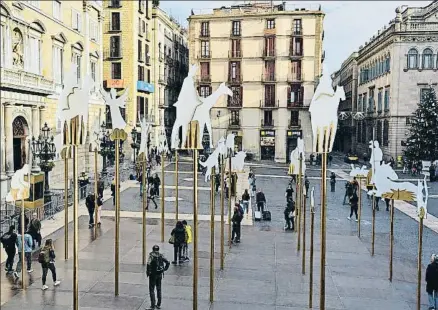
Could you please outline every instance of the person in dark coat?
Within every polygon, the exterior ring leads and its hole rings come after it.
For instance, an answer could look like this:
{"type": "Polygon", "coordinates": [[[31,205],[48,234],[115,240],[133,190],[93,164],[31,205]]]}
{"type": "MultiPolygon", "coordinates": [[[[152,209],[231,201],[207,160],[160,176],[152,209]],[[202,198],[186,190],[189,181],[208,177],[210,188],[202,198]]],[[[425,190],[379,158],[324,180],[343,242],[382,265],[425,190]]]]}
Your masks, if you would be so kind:
{"type": "Polygon", "coordinates": [[[353,194],[350,199],[350,208],[351,206],[350,216],[348,217],[349,221],[353,215],[354,212],[356,217],[356,222],[358,222],[358,197],[356,193],[353,193],[353,194]]]}
{"type": "Polygon", "coordinates": [[[240,243],[241,231],[241,222],[243,218],[243,215],[240,210],[238,205],[234,207],[234,212],[231,220],[232,222],[232,231],[231,242],[234,243],[240,243]]]}
{"type": "Polygon", "coordinates": [[[427,284],[426,287],[426,292],[428,293],[429,309],[430,310],[437,310],[438,304],[438,255],[434,254],[431,257],[431,262],[428,266],[426,270],[426,272],[425,279],[427,284]]]}
{"type": "Polygon", "coordinates": [[[183,246],[186,242],[186,234],[185,229],[181,221],[178,221],[175,228],[171,231],[171,236],[173,236],[174,254],[174,259],[171,263],[175,265],[179,264],[184,261],[182,258],[182,248],[183,246]]]}
{"type": "Polygon", "coordinates": [[[42,237],[40,232],[41,230],[41,223],[37,216],[37,214],[35,211],[32,215],[32,218],[29,225],[28,232],[32,237],[33,241],[33,247],[34,249],[37,244],[39,248],[41,245],[42,237]]]}
{"type": "MultiPolygon", "coordinates": [[[[17,220],[17,231],[21,233],[23,232],[21,224],[22,223],[21,218],[21,214],[22,214],[20,210],[18,209],[17,208],[17,212],[19,212],[17,220]]],[[[29,219],[25,213],[24,222],[25,226],[24,227],[24,231],[25,233],[28,229],[29,223],[29,219]]]]}
{"type": "Polygon", "coordinates": [[[289,184],[286,189],[285,195],[286,199],[286,202],[290,201],[289,200],[289,199],[293,199],[293,195],[294,191],[292,186],[293,185],[289,184]]]}
{"type": "Polygon", "coordinates": [[[155,195],[159,197],[160,195],[159,189],[161,184],[161,181],[159,177],[157,176],[159,175],[155,173],[153,179],[153,184],[155,195]]]}
{"type": "Polygon", "coordinates": [[[7,255],[6,263],[5,267],[7,272],[9,274],[13,272],[14,259],[16,253],[16,249],[17,235],[15,231],[15,226],[11,225],[8,232],[3,235],[0,239],[0,240],[7,255]]]}
{"type": "Polygon", "coordinates": [[[353,194],[354,190],[352,182],[348,181],[347,181],[345,185],[345,193],[343,201],[343,205],[345,205],[345,202],[347,198],[350,199],[350,198],[353,194]]]}
{"type": "Polygon", "coordinates": [[[265,203],[266,203],[266,199],[264,194],[262,190],[263,189],[259,189],[256,195],[256,203],[258,211],[261,211],[263,214],[265,203]]]}
{"type": "Polygon", "coordinates": [[[336,178],[336,176],[334,172],[332,172],[330,176],[330,182],[331,188],[331,192],[335,192],[336,178]]]}
{"type": "Polygon", "coordinates": [[[147,264],[147,277],[149,277],[149,292],[151,303],[151,307],[148,309],[161,309],[162,295],[162,290],[161,288],[162,280],[164,276],[164,272],[168,270],[170,264],[168,260],[159,251],[159,245],[154,245],[151,252],[150,252],[147,264]],[[155,287],[157,291],[157,303],[155,296],[155,287]]]}
{"type": "Polygon", "coordinates": [[[293,213],[295,209],[295,204],[291,197],[287,202],[287,203],[286,207],[284,211],[285,222],[286,222],[285,230],[294,230],[294,218],[293,213]]]}
{"type": "Polygon", "coordinates": [[[94,221],[95,203],[95,198],[94,194],[91,194],[91,193],[87,195],[86,200],[86,205],[89,215],[89,228],[95,227],[94,226],[94,221]]]}

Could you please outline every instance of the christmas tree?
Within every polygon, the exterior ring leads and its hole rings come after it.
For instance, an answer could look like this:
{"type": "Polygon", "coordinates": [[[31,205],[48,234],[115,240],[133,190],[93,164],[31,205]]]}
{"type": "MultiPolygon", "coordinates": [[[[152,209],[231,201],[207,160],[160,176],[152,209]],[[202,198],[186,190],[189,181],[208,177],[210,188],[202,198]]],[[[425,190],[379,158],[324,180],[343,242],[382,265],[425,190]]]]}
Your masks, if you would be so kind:
{"type": "Polygon", "coordinates": [[[431,87],[426,90],[423,90],[419,106],[410,119],[409,137],[406,142],[406,146],[405,155],[409,161],[429,160],[433,161],[438,159],[438,107],[435,89],[431,87]]]}

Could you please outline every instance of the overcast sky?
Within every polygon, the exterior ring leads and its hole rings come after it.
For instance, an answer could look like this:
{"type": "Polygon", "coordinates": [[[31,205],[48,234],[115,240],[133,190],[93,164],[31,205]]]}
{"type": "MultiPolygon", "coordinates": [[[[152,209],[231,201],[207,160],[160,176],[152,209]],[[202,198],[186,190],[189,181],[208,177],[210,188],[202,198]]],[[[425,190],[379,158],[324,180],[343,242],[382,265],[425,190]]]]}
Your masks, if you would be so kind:
{"type": "MultiPolygon", "coordinates": [[[[353,51],[357,51],[358,47],[374,35],[379,29],[388,24],[390,20],[395,18],[395,10],[398,6],[405,5],[420,7],[431,3],[431,1],[320,1],[286,1],[286,9],[296,6],[307,6],[311,5],[317,8],[319,3],[326,14],[324,24],[325,35],[323,48],[326,52],[326,58],[325,62],[330,72],[333,72],[339,69],[342,63],[353,51]]],[[[213,8],[232,5],[251,1],[165,1],[161,0],[160,5],[164,10],[172,15],[184,25],[187,25],[187,20],[192,8],[196,14],[202,12],[208,13],[213,8]]],[[[275,5],[283,1],[274,1],[275,5]]]]}

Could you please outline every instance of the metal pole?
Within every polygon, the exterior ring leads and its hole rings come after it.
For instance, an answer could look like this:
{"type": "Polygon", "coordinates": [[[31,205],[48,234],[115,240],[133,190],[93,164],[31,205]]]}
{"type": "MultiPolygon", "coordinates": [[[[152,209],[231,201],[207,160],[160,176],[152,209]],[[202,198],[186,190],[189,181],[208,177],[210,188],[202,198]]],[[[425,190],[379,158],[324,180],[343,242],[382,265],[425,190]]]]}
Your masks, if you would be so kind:
{"type": "Polygon", "coordinates": [[[302,155],[300,152],[299,163],[299,168],[297,184],[297,203],[296,207],[297,213],[297,228],[298,232],[297,237],[297,251],[300,251],[301,239],[301,226],[302,198],[302,155]]]}
{"type": "Polygon", "coordinates": [[[422,251],[423,231],[423,216],[424,218],[423,212],[420,212],[419,228],[418,247],[418,256],[417,277],[417,310],[421,310],[421,285],[422,285],[421,281],[421,277],[422,271],[421,273],[422,267],[422,251]]]}
{"type": "Polygon", "coordinates": [[[311,221],[310,226],[311,224],[310,233],[310,253],[309,270],[310,268],[309,275],[309,308],[312,308],[313,300],[313,268],[314,248],[314,217],[315,211],[313,207],[311,207],[311,221]]]}
{"type": "Polygon", "coordinates": [[[220,196],[221,216],[221,223],[220,227],[221,231],[221,241],[220,250],[221,254],[220,261],[220,269],[224,271],[224,251],[225,227],[224,229],[225,223],[225,218],[224,211],[225,213],[224,198],[224,169],[225,171],[224,157],[225,156],[221,155],[221,163],[220,167],[221,167],[220,175],[221,179],[220,181],[221,189],[220,196]]]}
{"type": "Polygon", "coordinates": [[[327,179],[326,181],[327,173],[327,153],[322,153],[322,178],[321,201],[321,243],[320,250],[321,248],[320,275],[320,310],[325,310],[325,275],[326,253],[326,201],[327,179]]]}
{"type": "Polygon", "coordinates": [[[229,165],[229,169],[228,188],[228,238],[229,246],[231,249],[232,242],[232,238],[231,240],[232,235],[232,231],[231,214],[232,207],[231,204],[231,180],[232,176],[231,161],[231,152],[229,152],[229,160],[228,158],[229,165]]]}
{"type": "Polygon", "coordinates": [[[67,260],[68,258],[68,152],[67,149],[65,153],[64,164],[64,259],[67,260]]]}
{"type": "Polygon", "coordinates": [[[119,233],[120,217],[120,203],[119,172],[120,174],[119,167],[119,159],[120,155],[119,153],[120,143],[120,139],[115,139],[115,185],[115,214],[115,296],[119,296],[119,237],[120,231],[119,233]]]}
{"type": "Polygon", "coordinates": [[[74,225],[73,234],[73,240],[74,238],[73,247],[73,255],[74,259],[73,266],[73,291],[74,297],[73,306],[73,310],[79,310],[78,293],[78,277],[79,273],[78,262],[78,227],[78,212],[79,202],[78,173],[78,145],[72,145],[73,169],[73,227],[74,225]]]}
{"type": "Polygon", "coordinates": [[[193,210],[193,217],[194,221],[193,228],[193,253],[194,251],[193,258],[194,258],[193,263],[193,310],[197,310],[198,286],[198,172],[197,174],[198,166],[198,149],[193,150],[194,161],[193,165],[194,187],[193,197],[194,201],[193,210]]]}
{"type": "MultiPolygon", "coordinates": [[[[302,200],[303,208],[302,216],[303,215],[302,229],[303,233],[302,238],[302,249],[303,247],[302,256],[302,272],[303,276],[305,274],[306,260],[306,202],[307,194],[308,194],[306,191],[306,196],[305,194],[302,200]]],[[[304,190],[302,189],[301,189],[302,191],[304,190]]]]}
{"type": "Polygon", "coordinates": [[[143,154],[142,161],[142,264],[145,265],[146,263],[146,208],[147,196],[148,194],[146,190],[147,187],[146,182],[146,167],[147,161],[146,154],[145,152],[141,154],[143,154]]]}
{"type": "Polygon", "coordinates": [[[375,202],[375,195],[373,192],[372,199],[372,238],[371,251],[371,255],[374,256],[375,248],[375,218],[376,212],[375,214],[376,209],[375,202]]]}
{"type": "Polygon", "coordinates": [[[215,242],[215,238],[214,240],[215,234],[215,194],[214,190],[215,186],[215,167],[213,167],[212,170],[211,175],[212,177],[210,181],[211,185],[211,193],[210,197],[211,201],[210,200],[211,206],[211,217],[210,222],[211,220],[210,235],[210,302],[211,304],[214,300],[214,260],[215,252],[214,254],[215,242]]]}
{"type": "Polygon", "coordinates": [[[164,240],[165,216],[164,196],[165,198],[164,191],[164,152],[162,152],[161,157],[161,241],[163,244],[164,240]]]}
{"type": "Polygon", "coordinates": [[[175,192],[176,200],[176,221],[178,221],[179,213],[179,209],[178,211],[179,205],[179,200],[178,202],[179,196],[179,191],[178,184],[179,186],[178,165],[178,150],[175,149],[175,180],[176,188],[175,186],[176,194],[175,192]]]}
{"type": "Polygon", "coordinates": [[[362,178],[360,177],[358,177],[359,186],[358,189],[358,236],[360,239],[361,233],[361,206],[362,208],[361,201],[361,190],[362,178]]]}
{"type": "Polygon", "coordinates": [[[394,199],[391,200],[390,219],[390,242],[389,269],[389,281],[392,282],[393,274],[393,250],[394,230],[394,199]]]}
{"type": "Polygon", "coordinates": [[[95,204],[95,210],[94,229],[94,233],[95,239],[97,236],[98,214],[98,179],[99,179],[97,170],[98,156],[98,152],[97,147],[94,151],[94,166],[95,182],[94,186],[95,204]]]}
{"type": "MultiPolygon", "coordinates": [[[[21,255],[21,266],[22,270],[21,271],[22,275],[21,288],[24,289],[25,289],[25,278],[24,280],[25,272],[25,265],[24,261],[25,257],[25,252],[24,250],[25,246],[24,242],[25,240],[24,236],[25,230],[25,220],[24,203],[24,199],[22,196],[21,203],[21,241],[22,243],[20,257],[21,255]]],[[[29,182],[30,184],[30,180],[29,178],[29,182]]]]}

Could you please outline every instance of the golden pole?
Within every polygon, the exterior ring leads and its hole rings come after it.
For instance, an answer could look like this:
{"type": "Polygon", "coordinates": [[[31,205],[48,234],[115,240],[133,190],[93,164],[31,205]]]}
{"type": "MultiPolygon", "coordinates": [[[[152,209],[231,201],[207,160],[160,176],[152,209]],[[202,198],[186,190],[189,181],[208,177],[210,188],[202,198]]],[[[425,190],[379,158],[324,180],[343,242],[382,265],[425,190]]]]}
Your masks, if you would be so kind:
{"type": "Polygon", "coordinates": [[[421,310],[421,285],[422,285],[421,281],[421,277],[422,271],[421,273],[422,267],[422,251],[423,231],[423,224],[424,212],[425,214],[424,208],[420,209],[419,223],[419,227],[418,248],[418,255],[417,276],[417,310],[421,310]]]}
{"type": "Polygon", "coordinates": [[[163,244],[164,240],[165,216],[165,212],[164,207],[165,209],[164,202],[164,159],[164,152],[162,152],[161,155],[161,241],[163,244]]]}
{"type": "MultiPolygon", "coordinates": [[[[302,272],[303,276],[305,274],[306,258],[306,205],[307,191],[302,200],[303,207],[303,211],[302,213],[303,217],[302,228],[303,232],[302,239],[302,249],[303,247],[302,256],[302,272]]],[[[302,189],[301,189],[302,191],[304,190],[302,189]]]]}
{"type": "Polygon", "coordinates": [[[359,184],[358,191],[358,235],[359,239],[361,235],[361,206],[362,208],[361,201],[361,193],[362,177],[359,176],[358,179],[359,184]]]}
{"type": "Polygon", "coordinates": [[[211,193],[210,197],[211,201],[210,200],[211,206],[211,217],[210,222],[211,220],[210,235],[210,303],[213,303],[214,299],[214,260],[215,252],[214,254],[215,242],[215,238],[214,240],[215,234],[215,194],[214,190],[215,186],[215,167],[212,168],[211,176],[212,176],[210,181],[211,185],[211,193]]]}
{"type": "Polygon", "coordinates": [[[194,259],[193,264],[194,268],[193,269],[193,310],[197,310],[198,286],[198,172],[197,174],[198,168],[198,150],[193,148],[194,164],[193,162],[194,186],[194,190],[193,194],[194,204],[193,217],[194,221],[193,228],[193,242],[194,246],[193,249],[194,253],[193,255],[194,259]]]}
{"type": "Polygon", "coordinates": [[[95,210],[94,229],[94,233],[95,239],[97,236],[98,214],[98,178],[99,180],[97,167],[98,161],[98,152],[97,147],[94,151],[94,166],[95,182],[94,186],[95,204],[95,210]]]}
{"type": "Polygon", "coordinates": [[[176,195],[176,221],[178,221],[179,213],[179,209],[178,211],[179,205],[178,197],[179,195],[179,190],[178,186],[179,182],[178,169],[178,151],[179,150],[175,149],[175,181],[176,187],[175,185],[176,195]]]}
{"type": "Polygon", "coordinates": [[[315,213],[314,206],[311,206],[311,219],[310,226],[311,224],[310,231],[310,253],[309,270],[310,268],[309,275],[309,308],[312,308],[313,300],[313,268],[314,248],[314,215],[315,213]]]}
{"type": "Polygon", "coordinates": [[[301,221],[302,201],[302,172],[302,155],[300,152],[299,164],[299,168],[297,184],[297,203],[296,207],[297,213],[297,228],[298,232],[297,237],[297,251],[300,251],[301,237],[301,221]]]}
{"type": "Polygon", "coordinates": [[[392,282],[393,274],[393,251],[394,231],[394,199],[391,200],[390,219],[390,255],[389,260],[390,258],[389,267],[389,281],[392,282]]]}
{"type": "MultiPolygon", "coordinates": [[[[326,181],[327,173],[327,153],[323,152],[322,155],[322,164],[321,168],[322,172],[322,177],[321,200],[321,244],[320,248],[321,253],[320,266],[320,310],[325,310],[325,275],[326,253],[326,201],[327,179],[326,181]]],[[[327,136],[327,134],[324,135],[327,136]]]]}
{"type": "MultiPolygon", "coordinates": [[[[20,256],[21,256],[21,266],[22,270],[21,271],[22,275],[21,288],[24,289],[25,289],[25,278],[24,280],[25,272],[25,268],[24,270],[25,265],[24,261],[25,257],[25,253],[24,249],[25,245],[24,243],[25,239],[24,237],[25,229],[25,220],[24,203],[24,199],[22,196],[21,203],[21,240],[22,244],[20,256]]],[[[46,179],[45,182],[47,181],[46,179]]]]}
{"type": "Polygon", "coordinates": [[[231,206],[231,180],[232,176],[231,161],[231,152],[229,152],[229,160],[228,158],[229,164],[229,169],[228,188],[228,232],[228,238],[229,246],[231,249],[232,242],[232,238],[231,240],[232,235],[232,231],[231,214],[232,207],[231,206]]]}
{"type": "Polygon", "coordinates": [[[375,201],[375,195],[373,192],[372,199],[372,240],[371,251],[371,255],[374,256],[375,244],[375,208],[376,208],[375,201]]]}
{"type": "Polygon", "coordinates": [[[146,214],[147,200],[147,196],[148,194],[146,190],[147,186],[146,182],[146,167],[147,161],[146,154],[144,151],[142,154],[142,209],[142,264],[145,265],[146,263],[146,214]]]}
{"type": "Polygon", "coordinates": [[[115,169],[115,195],[116,200],[115,209],[115,296],[119,296],[119,238],[120,230],[119,232],[120,220],[120,191],[119,184],[120,186],[119,175],[120,171],[119,170],[119,159],[120,155],[119,153],[120,143],[120,139],[116,137],[115,142],[115,162],[116,160],[115,169]]]}
{"type": "Polygon", "coordinates": [[[221,169],[220,173],[221,177],[220,183],[221,189],[220,195],[221,215],[221,237],[221,243],[220,248],[221,246],[220,252],[221,250],[220,265],[220,269],[224,271],[224,245],[225,233],[224,229],[225,221],[224,216],[225,218],[224,211],[225,213],[224,200],[224,169],[225,171],[224,157],[225,156],[221,155],[221,166],[220,164],[221,169]]]}
{"type": "Polygon", "coordinates": [[[68,222],[69,224],[68,215],[68,152],[67,149],[65,153],[64,164],[64,175],[65,173],[64,180],[64,208],[65,222],[64,235],[65,245],[64,243],[65,249],[65,260],[69,259],[68,258],[68,222]]]}
{"type": "MultiPolygon", "coordinates": [[[[78,145],[72,145],[73,169],[73,227],[74,225],[73,234],[73,240],[74,238],[73,247],[73,255],[74,259],[73,264],[73,292],[74,296],[73,307],[74,310],[79,310],[78,293],[78,274],[79,270],[78,265],[78,229],[78,212],[79,202],[78,173],[78,145]]],[[[79,117],[76,117],[76,121],[79,121],[79,117]]],[[[72,126],[76,125],[74,121],[72,126]]],[[[68,226],[65,228],[68,229],[68,226]]]]}

